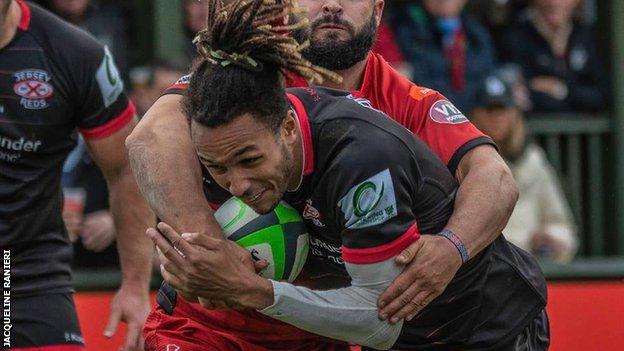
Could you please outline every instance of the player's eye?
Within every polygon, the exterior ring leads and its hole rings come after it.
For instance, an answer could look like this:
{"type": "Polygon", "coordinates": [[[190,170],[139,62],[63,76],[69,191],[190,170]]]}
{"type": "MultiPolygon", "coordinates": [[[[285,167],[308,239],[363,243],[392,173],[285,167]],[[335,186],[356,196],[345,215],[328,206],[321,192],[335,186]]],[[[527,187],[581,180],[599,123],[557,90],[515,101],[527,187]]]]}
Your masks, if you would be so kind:
{"type": "Polygon", "coordinates": [[[227,171],[226,167],[221,166],[217,165],[207,165],[208,170],[212,173],[218,174],[222,174],[226,172],[227,171]]]}
{"type": "Polygon", "coordinates": [[[243,159],[240,163],[245,166],[253,166],[257,164],[258,164],[262,157],[260,156],[258,157],[252,157],[243,159]]]}

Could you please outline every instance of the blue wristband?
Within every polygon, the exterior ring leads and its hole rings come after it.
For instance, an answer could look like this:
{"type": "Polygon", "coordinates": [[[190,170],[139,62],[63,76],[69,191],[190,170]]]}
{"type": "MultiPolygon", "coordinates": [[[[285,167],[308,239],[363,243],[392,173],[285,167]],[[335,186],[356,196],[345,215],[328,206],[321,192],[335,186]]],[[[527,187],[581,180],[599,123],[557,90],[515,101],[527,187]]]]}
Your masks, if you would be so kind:
{"type": "Polygon", "coordinates": [[[445,229],[440,232],[437,234],[444,237],[448,239],[457,249],[461,257],[462,263],[462,264],[468,261],[470,258],[467,250],[460,238],[450,230],[449,229],[445,229]]]}

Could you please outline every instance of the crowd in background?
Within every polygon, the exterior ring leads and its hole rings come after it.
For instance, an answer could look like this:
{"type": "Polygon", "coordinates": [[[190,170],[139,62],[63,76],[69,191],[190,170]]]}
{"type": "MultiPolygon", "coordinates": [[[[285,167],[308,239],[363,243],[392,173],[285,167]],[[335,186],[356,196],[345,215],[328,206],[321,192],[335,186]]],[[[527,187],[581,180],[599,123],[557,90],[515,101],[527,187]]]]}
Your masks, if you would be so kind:
{"type": "MultiPolygon", "coordinates": [[[[609,77],[599,50],[596,46],[597,38],[593,25],[595,2],[574,0],[387,0],[384,18],[374,50],[382,55],[398,70],[419,85],[438,90],[466,114],[477,127],[494,139],[516,178],[520,191],[520,198],[504,234],[513,243],[543,258],[562,263],[572,260],[578,245],[574,221],[557,174],[548,161],[543,150],[528,137],[525,121],[533,113],[593,113],[606,111],[609,106],[609,77]]],[[[141,54],[132,50],[138,39],[133,34],[131,2],[84,0],[41,0],[42,4],[67,20],[85,29],[111,49],[139,114],[143,114],[164,90],[187,71],[195,54],[191,41],[195,33],[204,27],[207,10],[203,1],[187,0],[182,1],[185,45],[178,59],[136,66],[132,64],[141,54]]],[[[113,245],[115,237],[103,178],[91,160],[82,142],[67,159],[64,169],[64,185],[69,203],[63,216],[75,245],[76,266],[117,265],[113,245]]]]}

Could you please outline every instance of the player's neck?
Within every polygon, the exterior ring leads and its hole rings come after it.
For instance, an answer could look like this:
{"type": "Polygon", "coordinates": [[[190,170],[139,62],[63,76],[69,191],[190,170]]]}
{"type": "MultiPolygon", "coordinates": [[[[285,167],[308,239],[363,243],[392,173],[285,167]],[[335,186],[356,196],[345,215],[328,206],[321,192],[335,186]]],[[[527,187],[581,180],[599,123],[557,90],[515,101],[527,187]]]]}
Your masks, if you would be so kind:
{"type": "Polygon", "coordinates": [[[0,22],[0,49],[1,49],[8,45],[15,35],[22,15],[20,7],[17,1],[12,1],[10,5],[6,15],[0,22]]]}
{"type": "Polygon", "coordinates": [[[368,55],[364,60],[358,62],[349,68],[345,70],[335,71],[343,77],[342,83],[335,83],[328,81],[323,85],[326,87],[341,90],[351,91],[354,90],[359,90],[362,84],[364,73],[368,59],[368,55]]]}
{"type": "Polygon", "coordinates": [[[301,126],[297,115],[297,140],[293,148],[293,153],[294,168],[292,173],[291,178],[288,182],[287,187],[287,191],[293,192],[298,190],[303,180],[304,167],[305,161],[305,151],[303,145],[303,141],[301,133],[301,126]]]}

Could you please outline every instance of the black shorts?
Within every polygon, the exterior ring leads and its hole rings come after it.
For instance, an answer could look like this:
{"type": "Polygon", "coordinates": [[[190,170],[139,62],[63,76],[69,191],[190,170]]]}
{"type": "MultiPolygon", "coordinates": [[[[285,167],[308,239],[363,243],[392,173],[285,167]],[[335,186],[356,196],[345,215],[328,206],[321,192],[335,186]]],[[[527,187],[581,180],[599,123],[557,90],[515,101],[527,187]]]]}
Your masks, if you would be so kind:
{"type": "MultiPolygon", "coordinates": [[[[522,330],[523,331],[509,342],[501,345],[484,349],[476,349],[480,351],[484,350],[491,351],[547,351],[550,343],[550,330],[548,317],[545,308],[522,330]]],[[[446,349],[442,346],[441,346],[435,350],[453,351],[464,350],[456,347],[446,349]]],[[[363,346],[361,351],[372,351],[374,350],[363,346]]],[[[390,351],[403,351],[393,349],[390,351]]],[[[473,349],[465,349],[469,351],[473,349]]]]}
{"type": "Polygon", "coordinates": [[[54,294],[19,297],[12,296],[10,305],[12,327],[10,331],[11,349],[27,348],[45,346],[64,346],[60,349],[69,350],[68,346],[75,346],[75,350],[81,350],[84,345],[84,340],[81,333],[75,307],[71,293],[54,293],[54,294]]]}

